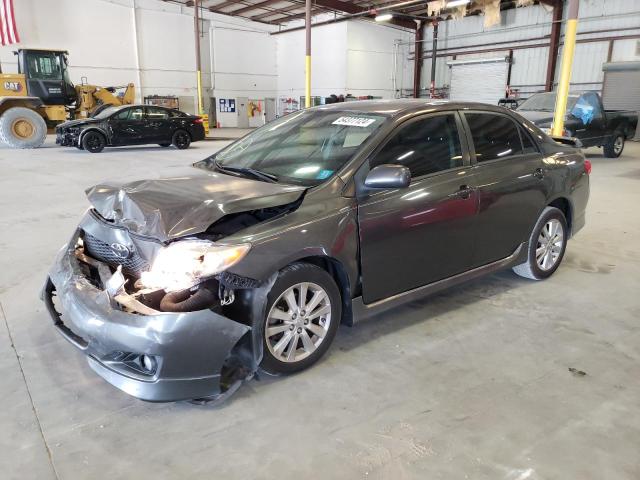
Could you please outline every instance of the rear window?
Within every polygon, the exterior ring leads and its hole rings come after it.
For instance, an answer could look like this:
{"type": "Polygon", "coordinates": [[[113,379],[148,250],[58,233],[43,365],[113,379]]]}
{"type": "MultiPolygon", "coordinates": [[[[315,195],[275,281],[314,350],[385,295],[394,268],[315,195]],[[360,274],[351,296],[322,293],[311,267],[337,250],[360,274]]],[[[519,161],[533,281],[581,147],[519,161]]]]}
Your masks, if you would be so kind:
{"type": "Polygon", "coordinates": [[[169,118],[169,111],[162,108],[154,107],[146,107],[147,111],[147,117],[151,120],[158,120],[165,119],[169,118]]]}
{"type": "Polygon", "coordinates": [[[518,128],[514,121],[502,115],[486,113],[464,113],[465,117],[469,126],[472,136],[477,161],[482,162],[523,154],[523,149],[518,128]]]}

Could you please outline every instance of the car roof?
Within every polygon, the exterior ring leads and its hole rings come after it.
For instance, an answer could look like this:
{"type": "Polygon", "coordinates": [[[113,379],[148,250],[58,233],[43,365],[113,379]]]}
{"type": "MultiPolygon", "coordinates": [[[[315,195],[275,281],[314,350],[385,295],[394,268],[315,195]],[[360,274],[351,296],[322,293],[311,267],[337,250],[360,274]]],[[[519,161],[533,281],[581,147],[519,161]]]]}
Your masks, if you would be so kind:
{"type": "Polygon", "coordinates": [[[312,108],[315,110],[330,110],[382,114],[392,116],[396,116],[421,110],[430,111],[444,111],[462,109],[477,110],[487,110],[501,112],[505,111],[504,107],[478,102],[459,102],[446,100],[432,99],[393,99],[391,100],[366,100],[342,102],[324,105],[312,108]]]}

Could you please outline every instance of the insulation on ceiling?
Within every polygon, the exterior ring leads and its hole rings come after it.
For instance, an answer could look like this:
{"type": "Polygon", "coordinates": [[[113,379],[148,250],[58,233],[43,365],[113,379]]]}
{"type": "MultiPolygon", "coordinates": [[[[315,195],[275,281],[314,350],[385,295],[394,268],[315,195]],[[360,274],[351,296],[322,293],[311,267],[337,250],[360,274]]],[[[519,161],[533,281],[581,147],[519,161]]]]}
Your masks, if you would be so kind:
{"type": "Polygon", "coordinates": [[[500,7],[500,0],[477,0],[476,3],[479,8],[483,11],[484,15],[484,27],[489,28],[496,25],[500,23],[501,16],[500,7]]]}
{"type": "Polygon", "coordinates": [[[443,9],[445,8],[446,0],[433,0],[427,2],[427,9],[428,15],[434,16],[438,16],[443,9]]]}

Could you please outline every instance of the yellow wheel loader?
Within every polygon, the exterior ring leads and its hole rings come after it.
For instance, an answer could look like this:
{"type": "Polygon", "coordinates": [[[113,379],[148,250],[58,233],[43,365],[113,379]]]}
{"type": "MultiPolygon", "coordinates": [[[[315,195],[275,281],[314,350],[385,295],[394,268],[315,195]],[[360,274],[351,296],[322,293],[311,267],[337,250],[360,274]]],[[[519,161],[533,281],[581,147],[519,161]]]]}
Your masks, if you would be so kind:
{"type": "Polygon", "coordinates": [[[85,84],[74,86],[68,76],[67,51],[22,49],[15,52],[18,57],[18,73],[0,73],[0,140],[11,148],[37,148],[44,143],[48,129],[53,129],[57,124],[69,119],[88,117],[103,105],[112,105],[133,104],[135,96],[135,89],[133,83],[122,87],[102,87],[85,84]]]}

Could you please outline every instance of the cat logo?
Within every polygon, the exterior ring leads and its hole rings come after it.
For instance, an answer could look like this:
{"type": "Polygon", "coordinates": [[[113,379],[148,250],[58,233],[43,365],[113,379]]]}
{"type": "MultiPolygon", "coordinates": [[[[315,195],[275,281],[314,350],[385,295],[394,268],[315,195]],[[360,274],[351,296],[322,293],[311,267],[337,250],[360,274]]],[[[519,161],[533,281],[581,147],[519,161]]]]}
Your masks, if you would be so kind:
{"type": "Polygon", "coordinates": [[[12,91],[18,92],[22,91],[22,85],[20,82],[6,81],[4,83],[4,89],[12,91]]]}

